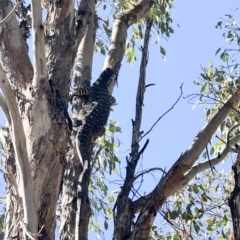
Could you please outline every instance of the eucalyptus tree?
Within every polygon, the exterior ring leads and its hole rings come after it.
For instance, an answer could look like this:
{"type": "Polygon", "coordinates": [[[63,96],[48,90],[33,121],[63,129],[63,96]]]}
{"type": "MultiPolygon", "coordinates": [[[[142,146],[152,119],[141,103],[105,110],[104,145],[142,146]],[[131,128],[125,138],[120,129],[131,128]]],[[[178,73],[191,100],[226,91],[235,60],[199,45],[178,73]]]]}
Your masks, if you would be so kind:
{"type": "MultiPolygon", "coordinates": [[[[87,147],[93,157],[88,161],[87,173],[76,145],[76,138],[84,112],[80,110],[88,101],[88,96],[74,96],[71,100],[72,110],[69,109],[71,85],[74,89],[89,89],[90,85],[93,60],[95,49],[107,54],[102,69],[111,68],[115,73],[113,81],[107,87],[111,96],[125,53],[128,61],[133,61],[135,54],[135,40],[143,38],[142,54],[136,104],[136,115],[133,121],[131,152],[127,158],[126,173],[123,185],[112,210],[114,226],[113,239],[148,239],[154,220],[168,197],[185,187],[197,173],[209,168],[209,161],[212,167],[221,161],[224,153],[199,165],[193,166],[200,155],[219,126],[238,105],[240,92],[236,87],[219,103],[191,145],[157,183],[153,191],[136,199],[129,198],[135,180],[154,169],[136,173],[138,161],[148,144],[149,140],[141,141],[145,136],[141,130],[142,106],[145,90],[147,86],[145,82],[148,59],[148,44],[151,31],[155,31],[156,35],[169,37],[173,31],[170,11],[173,3],[169,0],[108,1],[83,0],[79,2],[64,0],[58,1],[46,0],[41,2],[32,0],[29,5],[21,0],[14,3],[8,0],[0,0],[0,85],[2,92],[0,96],[0,104],[7,120],[7,127],[1,127],[1,137],[6,166],[7,198],[5,225],[5,239],[54,239],[57,218],[60,222],[59,239],[87,239],[90,218],[93,211],[89,196],[90,186],[98,164],[96,160],[107,145],[99,146],[95,138],[87,147]],[[102,6],[104,10],[109,9],[111,14],[104,19],[97,16],[102,6]],[[110,39],[109,47],[102,39],[96,38],[97,31],[104,32],[106,38],[110,39]],[[130,27],[134,28],[134,33],[126,45],[127,32],[130,27]],[[134,214],[138,214],[137,220],[132,225],[134,214]],[[32,36],[32,44],[27,40],[32,36]]],[[[231,135],[236,128],[229,130],[225,151],[229,152],[228,146],[237,143],[239,136],[231,135]]],[[[114,124],[110,125],[114,133],[114,124]]],[[[160,53],[165,54],[164,48],[160,53]]]]}

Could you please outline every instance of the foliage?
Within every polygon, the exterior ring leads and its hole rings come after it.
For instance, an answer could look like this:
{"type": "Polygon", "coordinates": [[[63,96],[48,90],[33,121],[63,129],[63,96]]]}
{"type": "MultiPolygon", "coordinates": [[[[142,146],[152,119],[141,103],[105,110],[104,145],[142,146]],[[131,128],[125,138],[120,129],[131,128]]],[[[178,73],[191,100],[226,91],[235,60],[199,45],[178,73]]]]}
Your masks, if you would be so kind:
{"type": "MultiPolygon", "coordinates": [[[[185,188],[168,199],[161,213],[163,217],[160,224],[153,225],[151,235],[152,239],[172,239],[176,240],[181,239],[230,239],[232,235],[232,227],[231,214],[228,205],[228,198],[233,188],[233,174],[222,171],[218,173],[208,170],[196,176],[194,180],[185,188]]],[[[228,14],[221,21],[217,23],[216,28],[224,30],[223,36],[231,48],[218,48],[216,52],[219,56],[222,63],[219,67],[214,66],[213,62],[209,60],[209,67],[202,68],[200,81],[193,81],[197,85],[201,85],[200,94],[190,96],[194,98],[199,95],[199,99],[196,104],[203,103],[206,107],[206,121],[208,121],[228,97],[233,94],[240,87],[239,62],[240,28],[232,14],[228,14]]],[[[203,158],[208,159],[208,154],[216,156],[220,153],[228,141],[227,137],[231,138],[240,133],[238,127],[228,136],[229,130],[239,122],[239,111],[233,108],[231,112],[228,116],[221,124],[218,129],[218,135],[211,140],[211,147],[209,153],[204,151],[203,158]]]]}
{"type": "MultiPolygon", "coordinates": [[[[212,237],[220,239],[229,239],[231,234],[231,228],[230,213],[227,204],[227,200],[228,196],[231,191],[232,175],[229,173],[214,173],[210,171],[198,175],[187,187],[168,199],[161,211],[163,217],[162,221],[164,225],[168,224],[167,228],[155,226],[152,227],[151,238],[156,239],[212,239],[212,237]]],[[[239,86],[240,82],[238,56],[240,41],[240,29],[236,23],[232,15],[226,15],[227,19],[224,19],[218,23],[216,27],[221,29],[225,28],[223,35],[230,44],[237,44],[237,48],[219,48],[215,53],[220,55],[223,65],[216,68],[211,60],[208,67],[202,69],[200,82],[195,81],[196,84],[201,86],[200,92],[201,92],[199,101],[204,104],[211,103],[206,112],[206,119],[209,120],[219,107],[239,86]]],[[[106,135],[97,140],[97,144],[94,150],[94,163],[93,172],[89,188],[89,192],[92,210],[89,229],[101,233],[103,228],[99,220],[102,215],[104,219],[103,224],[105,229],[108,230],[108,220],[113,218],[112,209],[116,198],[114,194],[110,193],[108,187],[107,176],[117,172],[117,164],[120,162],[117,156],[119,141],[115,138],[115,134],[121,132],[121,128],[114,121],[110,121],[108,127],[106,135]]],[[[171,26],[172,21],[170,11],[173,6],[172,0],[160,0],[155,2],[154,6],[143,20],[132,26],[125,50],[127,61],[132,62],[137,60],[137,53],[136,48],[138,41],[143,39],[143,31],[146,22],[149,18],[153,19],[153,33],[156,38],[156,43],[159,43],[160,37],[169,38],[174,31],[171,26]]],[[[227,135],[232,126],[239,122],[238,110],[234,109],[229,116],[220,124],[218,140],[220,139],[210,150],[210,155],[217,155],[221,150],[222,146],[228,142],[227,135]]],[[[108,42],[112,32],[112,19],[108,17],[105,20],[101,19],[100,27],[102,34],[98,36],[94,49],[104,55],[108,52],[107,40],[108,42]]],[[[106,1],[102,0],[98,7],[102,7],[103,11],[109,11],[115,16],[124,10],[127,10],[135,1],[113,1],[113,4],[106,4],[106,1]],[[110,5],[110,10],[106,7],[110,5]]],[[[0,217],[0,238],[2,237],[3,231],[3,225],[4,213],[0,217]]],[[[166,55],[166,50],[160,45],[160,53],[165,60],[166,55]]],[[[240,132],[237,127],[232,133],[231,137],[240,132]]],[[[203,156],[206,158],[208,154],[204,152],[203,156]]]]}
{"type": "Polygon", "coordinates": [[[173,240],[188,239],[230,239],[232,229],[231,214],[227,203],[228,201],[228,197],[232,189],[233,175],[229,173],[220,172],[213,175],[211,171],[208,171],[195,177],[195,179],[185,188],[170,198],[165,205],[164,210],[161,210],[165,220],[165,228],[159,229],[157,225],[153,226],[152,231],[152,235],[153,239],[175,239],[173,240]]]}
{"type": "MultiPolygon", "coordinates": [[[[222,63],[219,67],[214,66],[213,61],[209,61],[209,67],[202,68],[202,71],[200,81],[194,81],[195,84],[201,86],[200,90],[199,99],[197,102],[197,104],[201,103],[206,105],[206,119],[207,121],[213,116],[224,101],[238,89],[240,85],[239,64],[239,50],[240,28],[232,14],[227,14],[222,20],[217,23],[216,28],[221,30],[224,29],[223,36],[228,44],[232,47],[230,48],[224,48],[222,47],[217,49],[216,54],[219,56],[222,63]]],[[[227,135],[229,131],[235,124],[239,123],[239,113],[237,109],[232,109],[232,111],[219,127],[217,137],[218,141],[214,144],[212,144],[210,151],[210,155],[214,155],[217,156],[221,151],[223,146],[228,142],[227,135]]],[[[231,133],[230,137],[232,137],[239,133],[239,129],[237,128],[231,133]]],[[[207,154],[208,153],[204,152],[202,157],[207,158],[207,154]]],[[[212,142],[217,141],[213,137],[212,142]]]]}
{"type": "MultiPolygon", "coordinates": [[[[150,11],[143,20],[139,21],[137,24],[133,25],[129,31],[130,36],[127,42],[125,51],[127,62],[133,62],[137,60],[137,53],[136,48],[141,49],[139,45],[139,40],[142,41],[144,33],[145,24],[148,18],[153,19],[153,28],[152,32],[155,37],[155,44],[159,43],[161,37],[169,38],[174,32],[173,28],[171,26],[172,22],[171,15],[171,10],[173,7],[173,0],[157,0],[154,4],[150,11]]],[[[95,51],[105,55],[108,50],[108,46],[110,42],[110,38],[112,31],[112,21],[111,17],[106,19],[101,19],[100,26],[101,34],[98,35],[95,46],[95,51]]],[[[99,6],[100,9],[102,3],[102,10],[108,12],[104,14],[106,14],[108,17],[112,11],[114,16],[120,14],[123,10],[128,10],[131,5],[138,1],[116,1],[111,5],[104,2],[103,0],[99,6]]],[[[166,57],[166,52],[162,45],[160,48],[160,52],[164,60],[166,57]]]]}
{"type": "Polygon", "coordinates": [[[118,139],[115,138],[115,134],[121,132],[121,128],[117,124],[115,121],[110,120],[106,131],[106,135],[102,137],[97,140],[97,146],[95,150],[95,160],[91,182],[89,188],[89,192],[91,200],[92,210],[92,217],[90,221],[90,225],[89,229],[97,232],[101,232],[102,227],[99,221],[99,217],[101,214],[104,218],[104,227],[107,231],[108,225],[108,220],[113,218],[112,211],[113,205],[116,199],[115,194],[109,193],[108,188],[109,184],[107,180],[107,176],[113,173],[117,174],[117,168],[116,164],[120,162],[116,154],[117,154],[119,143],[118,139]]]}
{"type": "Polygon", "coordinates": [[[5,214],[1,214],[0,217],[0,239],[4,239],[4,224],[5,214]]]}

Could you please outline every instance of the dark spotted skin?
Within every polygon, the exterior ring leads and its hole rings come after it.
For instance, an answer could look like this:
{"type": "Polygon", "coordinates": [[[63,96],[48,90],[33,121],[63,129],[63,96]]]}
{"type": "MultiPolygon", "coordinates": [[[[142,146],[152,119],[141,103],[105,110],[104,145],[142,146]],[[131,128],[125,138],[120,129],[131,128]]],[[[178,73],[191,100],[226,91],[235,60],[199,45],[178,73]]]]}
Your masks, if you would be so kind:
{"type": "MultiPolygon", "coordinates": [[[[87,87],[84,87],[80,88],[76,88],[71,91],[69,95],[69,100],[71,104],[72,102],[74,97],[81,97],[86,96],[88,97],[90,95],[92,88],[87,87]]],[[[111,106],[114,106],[116,104],[116,100],[113,96],[109,95],[110,99],[111,106]]]]}
{"type": "Polygon", "coordinates": [[[104,127],[106,124],[109,116],[111,104],[111,99],[109,96],[109,92],[107,88],[108,84],[112,77],[114,73],[110,68],[108,68],[102,72],[100,76],[96,81],[91,88],[91,91],[89,91],[89,96],[88,101],[81,110],[79,116],[79,122],[81,122],[81,126],[79,128],[77,132],[76,142],[78,154],[82,163],[86,160],[90,160],[89,146],[90,146],[92,140],[97,138],[105,132],[105,128],[104,127]]]}

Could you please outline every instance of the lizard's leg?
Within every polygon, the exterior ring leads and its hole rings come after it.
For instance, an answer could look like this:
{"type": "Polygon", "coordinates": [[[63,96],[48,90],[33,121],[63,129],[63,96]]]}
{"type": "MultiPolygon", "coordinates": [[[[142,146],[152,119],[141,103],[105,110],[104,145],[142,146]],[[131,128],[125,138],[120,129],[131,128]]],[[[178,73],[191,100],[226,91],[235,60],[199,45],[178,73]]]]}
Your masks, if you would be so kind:
{"type": "Polygon", "coordinates": [[[110,94],[110,102],[111,106],[117,105],[116,104],[116,99],[112,96],[110,94]]]}

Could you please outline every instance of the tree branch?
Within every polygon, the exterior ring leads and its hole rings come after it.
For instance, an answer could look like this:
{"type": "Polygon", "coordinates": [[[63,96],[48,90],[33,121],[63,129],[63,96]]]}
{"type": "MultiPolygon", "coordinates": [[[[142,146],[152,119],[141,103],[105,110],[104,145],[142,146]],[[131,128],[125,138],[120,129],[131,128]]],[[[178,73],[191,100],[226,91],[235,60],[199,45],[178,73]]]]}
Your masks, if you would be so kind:
{"type": "MultiPolygon", "coordinates": [[[[171,195],[175,193],[182,189],[183,187],[187,186],[190,181],[199,173],[203,172],[203,171],[215,166],[221,162],[227,155],[230,151],[230,149],[228,145],[225,145],[225,146],[222,152],[218,156],[206,161],[200,163],[192,167],[184,176],[181,181],[176,184],[172,189],[172,194],[170,192],[170,196],[171,195]],[[211,162],[211,167],[210,165],[211,162]]],[[[229,144],[230,146],[234,146],[236,143],[240,141],[240,135],[238,135],[236,136],[230,140],[229,144]]]]}
{"type": "Polygon", "coordinates": [[[41,1],[31,0],[32,21],[33,46],[34,72],[33,85],[37,88],[42,87],[44,84],[44,87],[48,84],[47,79],[46,59],[45,55],[44,40],[44,35],[42,19],[42,12],[41,1]]]}
{"type": "MultiPolygon", "coordinates": [[[[27,45],[22,36],[22,34],[15,16],[9,19],[5,25],[1,27],[0,35],[1,41],[1,46],[0,53],[0,64],[2,67],[11,86],[15,93],[17,92],[21,95],[27,91],[29,95],[29,85],[31,82],[33,76],[32,65],[30,59],[28,55],[28,50],[27,45]],[[8,30],[11,29],[11,31],[8,30]]],[[[8,15],[12,8],[10,1],[6,0],[0,0],[1,11],[0,14],[0,18],[3,18],[8,15]]]]}
{"type": "Polygon", "coordinates": [[[229,142],[230,138],[230,136],[233,130],[240,126],[240,123],[238,123],[236,124],[230,128],[227,134],[226,140],[226,144],[229,144],[231,146],[229,142]]]}
{"type": "Polygon", "coordinates": [[[6,211],[4,228],[5,236],[4,234],[5,239],[10,239],[14,236],[22,237],[22,231],[19,227],[20,222],[23,218],[23,210],[22,201],[19,192],[18,188],[19,182],[19,171],[17,171],[14,150],[11,137],[10,138],[9,128],[2,128],[1,126],[0,131],[1,142],[3,151],[2,154],[5,160],[5,167],[6,171],[4,175],[6,179],[7,183],[7,187],[6,192],[7,192],[6,207],[6,211]]]}
{"type": "MultiPolygon", "coordinates": [[[[121,62],[123,58],[125,51],[126,42],[127,36],[127,31],[130,26],[138,21],[143,18],[150,9],[153,6],[154,2],[153,0],[140,0],[135,4],[133,4],[131,8],[125,11],[116,17],[114,21],[111,38],[111,44],[109,49],[108,54],[105,60],[103,69],[105,69],[109,67],[115,70],[117,74],[121,66],[121,62]]],[[[109,85],[109,90],[110,94],[112,94],[114,86],[114,82],[113,80],[110,86],[109,85]]]]}
{"type": "Polygon", "coordinates": [[[87,27],[91,20],[90,19],[92,15],[95,15],[95,5],[97,1],[93,0],[82,0],[79,5],[78,9],[75,16],[75,24],[74,22],[75,30],[75,43],[73,49],[79,48],[78,47],[83,38],[85,34],[85,31],[87,27]]]}
{"type": "MultiPolygon", "coordinates": [[[[209,160],[211,163],[212,167],[216,166],[217,165],[229,154],[230,150],[228,145],[226,144],[224,148],[220,154],[218,156],[206,161],[199,163],[191,168],[184,176],[182,180],[175,185],[173,187],[170,194],[171,195],[179,191],[184,187],[188,185],[188,184],[197,174],[202,172],[210,168],[209,160]]],[[[139,213],[142,209],[146,203],[146,199],[150,199],[151,195],[152,194],[148,194],[148,195],[143,196],[138,199],[134,201],[132,205],[134,209],[134,214],[139,213]]],[[[230,146],[234,146],[236,144],[240,141],[240,135],[236,135],[236,136],[231,139],[230,138],[229,144],[230,146]]],[[[165,174],[165,170],[160,170],[164,171],[165,174]]]]}
{"type": "MultiPolygon", "coordinates": [[[[86,33],[82,40],[80,45],[79,45],[76,58],[75,73],[73,88],[88,87],[90,87],[91,83],[92,75],[92,66],[94,50],[94,46],[96,38],[97,24],[97,18],[96,14],[91,14],[89,24],[87,28],[86,33]]],[[[81,109],[83,104],[86,102],[84,98],[74,98],[74,100],[72,103],[73,118],[78,117],[79,112],[81,109]]]]}
{"type": "Polygon", "coordinates": [[[10,12],[4,19],[0,21],[0,27],[4,25],[6,22],[7,24],[7,22],[13,15],[22,2],[24,0],[19,0],[18,2],[13,8],[10,12]]]}
{"type": "Polygon", "coordinates": [[[9,125],[11,128],[11,124],[12,124],[10,115],[8,107],[5,99],[3,95],[0,93],[0,105],[3,111],[9,125]]]}
{"type": "Polygon", "coordinates": [[[74,8],[75,0],[61,0],[63,1],[53,2],[48,10],[48,16],[45,22],[45,48],[47,59],[47,65],[48,77],[50,80],[52,91],[57,99],[58,105],[62,107],[65,110],[60,109],[62,121],[65,121],[63,112],[68,108],[69,98],[69,92],[73,71],[74,63],[76,56],[77,50],[82,39],[85,34],[90,17],[94,11],[96,0],[82,0],[76,12],[74,8]],[[63,76],[62,72],[66,73],[63,76]]]}
{"type": "Polygon", "coordinates": [[[130,157],[127,163],[126,174],[124,184],[121,191],[118,196],[116,203],[113,209],[115,222],[114,236],[113,239],[122,239],[125,235],[129,235],[131,231],[133,215],[131,204],[129,197],[129,195],[135,179],[134,176],[136,167],[138,163],[139,158],[143,153],[149,143],[148,139],[140,151],[139,141],[141,134],[140,130],[141,126],[142,116],[142,110],[144,98],[145,88],[146,68],[148,60],[148,48],[150,36],[150,33],[153,21],[149,18],[147,21],[145,33],[144,42],[142,50],[142,57],[140,69],[140,74],[136,99],[136,105],[135,120],[136,121],[132,120],[132,135],[131,152],[130,157]]]}
{"type": "MultiPolygon", "coordinates": [[[[77,153],[75,140],[76,138],[76,133],[72,130],[71,141],[71,146],[67,156],[67,164],[65,168],[65,172],[62,190],[63,192],[62,207],[67,214],[61,215],[61,225],[59,231],[60,239],[65,239],[69,237],[69,233],[77,239],[87,239],[89,219],[90,203],[88,197],[88,190],[89,180],[91,177],[91,171],[89,171],[89,175],[82,179],[82,174],[83,168],[81,164],[77,153]],[[84,197],[76,197],[80,191],[84,197]],[[68,184],[73,181],[73,184],[68,184]]],[[[85,35],[80,44],[77,52],[75,72],[74,85],[77,88],[86,86],[89,87],[91,79],[92,69],[93,50],[95,41],[97,26],[96,18],[95,14],[92,14],[85,35]]],[[[72,118],[79,118],[79,112],[86,99],[76,97],[72,103],[73,109],[72,118]]],[[[86,167],[91,168],[90,164],[86,167]]]]}
{"type": "Polygon", "coordinates": [[[182,181],[186,172],[190,169],[201,153],[210,140],[212,136],[222,121],[226,118],[230,111],[235,109],[239,103],[240,89],[237,89],[234,95],[230,96],[226,102],[221,106],[219,108],[209,121],[208,121],[195,138],[193,142],[187,150],[179,158],[164,177],[160,181],[154,190],[152,191],[151,196],[140,213],[135,226],[140,226],[134,228],[130,238],[128,239],[140,239],[145,236],[149,235],[153,221],[155,218],[157,212],[162,206],[170,195],[174,193],[172,190],[177,183],[182,181]]]}
{"type": "Polygon", "coordinates": [[[161,168],[156,167],[154,168],[147,169],[141,172],[134,177],[134,181],[136,181],[138,178],[143,176],[144,175],[153,171],[160,171],[164,173],[165,174],[166,174],[165,170],[161,168]]]}
{"type": "Polygon", "coordinates": [[[20,174],[21,195],[23,203],[24,215],[24,223],[26,224],[29,231],[35,234],[37,233],[38,225],[37,211],[36,207],[35,196],[32,182],[31,169],[27,153],[27,149],[25,136],[20,114],[19,113],[14,97],[7,78],[3,70],[0,65],[0,86],[4,94],[6,100],[10,115],[12,124],[10,127],[10,131],[15,153],[17,163],[19,168],[20,174]]]}

